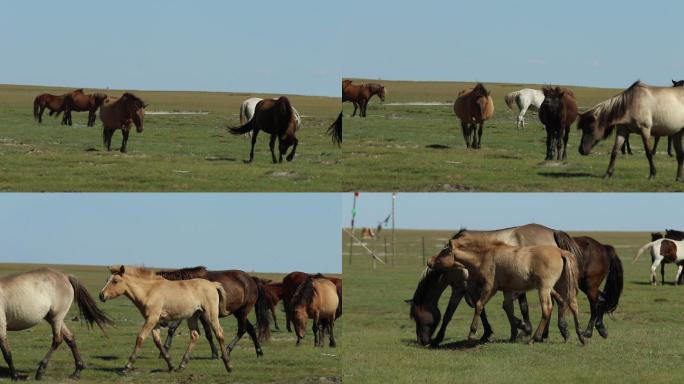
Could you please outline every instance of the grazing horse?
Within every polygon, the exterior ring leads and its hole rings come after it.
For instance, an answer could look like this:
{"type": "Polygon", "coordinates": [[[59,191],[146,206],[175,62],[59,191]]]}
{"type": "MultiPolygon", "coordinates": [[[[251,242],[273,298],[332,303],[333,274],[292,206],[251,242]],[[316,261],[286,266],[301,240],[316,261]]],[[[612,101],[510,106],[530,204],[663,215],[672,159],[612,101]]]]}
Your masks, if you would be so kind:
{"type": "Polygon", "coordinates": [[[34,100],[33,107],[33,111],[34,119],[41,123],[42,123],[42,116],[45,109],[48,108],[50,116],[55,115],[55,117],[60,116],[58,115],[64,111],[64,99],[65,95],[55,95],[44,93],[37,96],[34,100]]]}
{"type": "Polygon", "coordinates": [[[326,330],[329,335],[329,347],[335,347],[336,343],[333,330],[337,311],[339,307],[339,297],[335,284],[328,279],[321,276],[308,276],[306,280],[298,287],[292,298],[292,303],[293,321],[297,338],[296,346],[298,346],[304,337],[304,331],[306,327],[307,319],[311,318],[313,322],[314,346],[323,346],[323,341],[326,330]]]}
{"type": "MultiPolygon", "coordinates": [[[[672,157],[673,156],[672,149],[672,137],[668,135],[668,148],[667,150],[668,156],[672,157]]],[[[682,80],[676,81],[672,80],[672,87],[684,87],[684,80],[682,80]]],[[[660,137],[655,137],[652,152],[654,156],[656,154],[656,150],[660,139],[660,137]]]]}
{"type": "Polygon", "coordinates": [[[484,122],[493,116],[494,110],[494,105],[489,91],[486,90],[482,83],[478,83],[474,88],[463,90],[459,93],[453,107],[454,112],[461,122],[462,131],[466,144],[467,148],[479,149],[481,146],[481,139],[483,131],[484,122]]]}
{"type": "Polygon", "coordinates": [[[282,281],[281,296],[286,317],[286,327],[288,332],[292,332],[291,328],[292,318],[292,308],[291,301],[297,289],[308,277],[313,276],[320,278],[325,278],[331,281],[336,286],[339,299],[339,305],[336,314],[338,318],[342,315],[342,279],[331,277],[327,277],[320,274],[312,275],[304,272],[294,271],[285,276],[282,281]]]}
{"type": "Polygon", "coordinates": [[[121,153],[126,153],[129,134],[132,124],[135,124],[136,130],[139,134],[143,131],[145,110],[147,106],[140,98],[131,93],[124,93],[120,98],[108,96],[103,102],[100,108],[100,118],[103,124],[103,142],[108,151],[111,151],[111,143],[113,134],[117,129],[121,129],[123,137],[122,144],[120,149],[121,153]]]}
{"type": "Polygon", "coordinates": [[[227,372],[231,372],[232,368],[224,346],[224,335],[219,320],[219,316],[228,316],[224,304],[230,299],[220,283],[212,282],[202,279],[171,281],[157,275],[150,269],[120,265],[110,267],[111,274],[100,294],[100,300],[104,302],[124,295],[129,298],[144,317],[145,321],[136,339],[135,347],[121,373],[126,374],[130,372],[145,339],[152,333],[155,344],[160,351],[167,364],[169,373],[173,368],[168,352],[163,347],[160,335],[160,327],[174,321],[187,320],[190,331],[190,341],[177,370],[183,370],[187,365],[192,350],[199,339],[198,321],[200,318],[211,325],[211,331],[215,334],[220,346],[224,366],[227,372]]]}
{"type": "Polygon", "coordinates": [[[62,123],[71,126],[72,124],[72,119],[71,112],[73,111],[80,112],[89,111],[87,126],[90,127],[94,126],[97,116],[97,111],[107,97],[107,95],[102,93],[96,93],[88,95],[84,94],[83,89],[77,89],[65,95],[64,100],[64,114],[62,123]]]}
{"type": "MultiPolygon", "coordinates": [[[[243,271],[237,270],[211,271],[202,266],[164,271],[156,271],[157,275],[172,281],[195,279],[204,279],[213,282],[220,283],[227,294],[227,299],[224,303],[226,313],[231,314],[236,318],[238,327],[236,335],[227,347],[229,355],[246,331],[249,335],[253,342],[257,357],[264,356],[260,344],[260,340],[267,340],[270,336],[268,313],[268,303],[262,283],[243,271]],[[258,335],[247,317],[254,307],[257,320],[258,335]]],[[[213,359],[218,359],[218,353],[212,339],[209,323],[203,322],[206,337],[209,343],[213,359]]],[[[181,322],[177,321],[170,325],[164,347],[166,351],[170,349],[174,335],[181,322]]]]}
{"type": "Polygon", "coordinates": [[[640,133],[650,168],[649,179],[654,179],[656,174],[652,153],[649,147],[648,140],[651,136],[672,136],[678,164],[676,176],[677,181],[682,181],[682,166],[684,162],[684,152],[682,148],[682,142],[684,123],[684,87],[652,87],[637,81],[620,94],[598,104],[588,111],[581,114],[578,123],[578,129],[582,130],[582,138],[579,152],[583,155],[588,155],[597,143],[609,137],[615,128],[617,132],[608,168],[603,178],[609,178],[613,175],[617,154],[629,133],[640,133]]]}
{"type": "Polygon", "coordinates": [[[342,143],[342,132],[343,118],[343,114],[344,113],[340,112],[337,118],[331,125],[327,130],[328,135],[331,136],[333,143],[337,144],[339,148],[342,143]]]}
{"type": "Polygon", "coordinates": [[[384,103],[386,96],[387,90],[382,84],[376,83],[368,83],[360,85],[353,84],[348,80],[343,80],[342,99],[343,102],[349,101],[353,103],[354,107],[354,111],[352,117],[356,115],[357,109],[360,109],[360,117],[366,117],[368,113],[366,113],[368,104],[371,98],[376,94],[384,103]]]}
{"type": "Polygon", "coordinates": [[[509,109],[513,110],[513,104],[514,102],[519,110],[517,118],[517,129],[524,129],[525,123],[524,116],[530,106],[538,111],[545,98],[544,92],[535,89],[525,88],[520,90],[511,92],[505,95],[505,102],[509,109]]]}
{"type": "Polygon", "coordinates": [[[578,112],[577,105],[574,99],[574,94],[570,89],[559,87],[543,87],[544,100],[539,109],[539,117],[547,132],[546,147],[547,145],[546,160],[554,160],[554,147],[557,152],[556,156],[556,160],[565,160],[567,157],[567,145],[571,126],[577,118],[578,112]]]}
{"type": "Polygon", "coordinates": [[[640,256],[645,250],[650,249],[652,260],[650,279],[651,285],[657,285],[656,276],[657,267],[663,262],[678,264],[678,270],[674,282],[677,286],[683,268],[684,258],[684,241],[674,240],[665,238],[661,238],[650,242],[641,247],[632,261],[636,262],[640,256]]]}
{"type": "Polygon", "coordinates": [[[252,119],[238,127],[229,127],[230,132],[235,135],[240,135],[251,132],[251,148],[249,159],[245,163],[251,163],[254,157],[254,148],[259,130],[262,130],[271,135],[269,144],[273,163],[282,162],[283,156],[292,145],[292,152],[286,157],[287,161],[291,161],[295,155],[298,143],[296,136],[296,132],[298,128],[295,116],[294,109],[286,96],[282,96],[277,99],[265,99],[258,102],[255,108],[254,115],[252,119]],[[278,140],[279,146],[279,160],[277,160],[274,151],[276,139],[278,140]]]}
{"type": "Polygon", "coordinates": [[[528,291],[534,289],[538,289],[542,310],[542,318],[530,342],[543,341],[543,333],[549,321],[553,307],[552,297],[560,303],[559,320],[568,308],[572,311],[577,336],[581,344],[585,345],[585,338],[580,329],[576,296],[578,290],[577,281],[577,261],[574,254],[554,246],[545,245],[524,247],[510,246],[497,240],[493,242],[476,239],[452,239],[439,254],[430,258],[427,264],[432,268],[447,270],[454,268],[466,269],[470,279],[474,279],[481,289],[480,294],[475,303],[475,311],[470,328],[469,339],[473,339],[477,330],[479,318],[487,302],[499,290],[504,291],[504,306],[510,322],[513,317],[513,293],[528,291]]]}
{"type": "Polygon", "coordinates": [[[75,370],[70,377],[79,378],[81,372],[85,367],[74,337],[64,321],[72,302],[76,300],[80,313],[80,318],[86,320],[90,327],[94,322],[104,333],[104,327],[113,324],[112,320],[101,310],[97,306],[85,287],[75,276],[66,274],[50,268],[43,268],[23,273],[0,277],[0,347],[9,369],[12,380],[16,380],[20,378],[14,366],[7,331],[19,331],[31,328],[44,320],[50,324],[52,331],[52,343],[48,352],[40,362],[35,376],[36,380],[42,379],[49,362],[54,351],[65,341],[71,350],[75,364],[75,370]]]}
{"type": "Polygon", "coordinates": [[[282,282],[268,282],[263,285],[264,290],[266,299],[270,310],[272,315],[273,322],[276,330],[280,330],[277,322],[276,313],[276,308],[281,299],[282,289],[282,282]]]}

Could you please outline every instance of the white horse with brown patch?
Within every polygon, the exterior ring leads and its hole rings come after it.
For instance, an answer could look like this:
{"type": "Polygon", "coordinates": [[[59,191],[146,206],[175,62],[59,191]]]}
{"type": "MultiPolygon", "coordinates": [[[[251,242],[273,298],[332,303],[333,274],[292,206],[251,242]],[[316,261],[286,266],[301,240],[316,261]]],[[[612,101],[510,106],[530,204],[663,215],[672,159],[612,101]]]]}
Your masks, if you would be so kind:
{"type": "Polygon", "coordinates": [[[637,261],[641,254],[645,251],[650,248],[652,260],[650,279],[652,285],[657,285],[656,276],[656,270],[661,263],[674,263],[678,264],[678,270],[674,282],[676,286],[683,267],[681,263],[684,262],[684,241],[680,241],[662,238],[648,243],[641,247],[632,261],[637,261]]]}
{"type": "Polygon", "coordinates": [[[517,118],[517,129],[524,129],[525,123],[524,116],[529,108],[536,110],[538,111],[545,98],[545,96],[543,92],[539,90],[526,88],[520,90],[511,92],[505,95],[505,102],[509,109],[513,110],[513,104],[514,102],[519,110],[517,118]]]}

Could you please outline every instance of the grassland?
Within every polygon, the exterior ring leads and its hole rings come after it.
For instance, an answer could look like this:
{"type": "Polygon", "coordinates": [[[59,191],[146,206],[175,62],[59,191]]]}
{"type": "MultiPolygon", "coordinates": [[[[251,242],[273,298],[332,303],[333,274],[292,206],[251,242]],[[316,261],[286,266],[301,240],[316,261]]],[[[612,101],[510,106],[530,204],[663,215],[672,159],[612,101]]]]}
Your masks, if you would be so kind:
{"type": "MultiPolygon", "coordinates": [[[[517,111],[509,111],[504,102],[504,94],[525,87],[541,88],[540,85],[486,83],[495,103],[495,116],[485,124],[481,150],[466,150],[458,121],[451,110],[456,93],[473,83],[436,82],[382,81],[388,91],[384,105],[375,96],[369,106],[367,118],[349,117],[353,110],[351,103],[344,103],[344,120],[345,138],[343,162],[345,171],[343,190],[388,191],[623,191],[683,191],[684,184],[675,182],[676,161],[665,154],[666,145],[661,144],[655,160],[658,173],[655,181],[648,181],[648,166],[640,139],[633,135],[632,146],[635,155],[619,156],[613,179],[604,182],[602,177],[607,167],[614,139],[609,139],[599,144],[589,156],[582,157],[577,150],[581,135],[573,126],[568,146],[568,158],[566,162],[545,162],[545,132],[536,114],[528,112],[526,116],[527,128],[521,131],[516,128],[517,111]],[[416,102],[440,103],[444,105],[405,105],[416,102]]],[[[585,110],[622,90],[572,87],[581,111],[585,110]]],[[[370,80],[358,79],[353,81],[362,82],[370,80]]]]}
{"type": "MultiPolygon", "coordinates": [[[[600,241],[614,245],[622,260],[625,272],[623,296],[613,318],[606,318],[609,339],[602,339],[595,333],[587,346],[582,347],[574,337],[565,345],[558,331],[552,327],[549,341],[528,346],[523,339],[514,344],[508,343],[508,323],[501,307],[502,297],[499,293],[486,308],[494,330],[493,342],[483,345],[464,344],[473,311],[462,302],[449,326],[445,340],[439,349],[422,348],[416,343],[415,328],[404,300],[411,298],[423,268],[422,241],[424,236],[427,256],[437,252],[452,232],[440,231],[407,231],[397,231],[396,257],[388,256],[387,265],[379,264],[375,270],[370,258],[359,246],[355,246],[351,266],[349,262],[349,243],[344,236],[345,316],[345,344],[343,348],[343,381],[351,383],[508,383],[515,382],[536,383],[679,382],[680,361],[684,356],[684,346],[681,342],[683,313],[682,288],[668,284],[654,287],[648,285],[649,257],[643,257],[635,264],[631,261],[639,247],[651,239],[648,233],[587,233],[600,241]]],[[[539,305],[535,295],[529,294],[531,317],[536,326],[540,317],[539,305]]],[[[581,322],[585,326],[589,318],[587,298],[580,293],[581,322]]],[[[384,247],[382,239],[367,241],[368,246],[384,258],[384,247]]],[[[666,271],[666,280],[674,280],[675,268],[669,265],[666,271]]],[[[447,307],[448,289],[440,302],[442,312],[447,307]]]]}
{"type": "MultiPolygon", "coordinates": [[[[33,120],[32,104],[35,96],[44,92],[59,94],[67,92],[65,88],[35,87],[0,85],[0,191],[278,191],[339,191],[343,167],[338,163],[342,151],[332,144],[325,131],[339,113],[339,98],[291,96],[291,101],[303,117],[303,127],[299,135],[300,143],[295,160],[291,163],[271,164],[268,137],[262,133],[257,144],[254,164],[242,164],[249,154],[249,138],[229,134],[224,126],[239,124],[239,104],[249,96],[275,96],[240,93],[173,92],[134,91],[149,104],[148,112],[159,111],[176,112],[180,111],[209,112],[205,115],[147,115],[143,133],[132,132],[128,144],[128,155],[117,152],[121,141],[120,131],[113,137],[113,152],[103,151],[101,122],[92,128],[86,127],[87,113],[74,114],[74,127],[60,126],[59,120],[44,116],[43,125],[33,120]]],[[[99,90],[114,95],[120,95],[123,91],[99,90]]]]}
{"type": "MultiPolygon", "coordinates": [[[[89,330],[72,319],[78,315],[75,303],[67,317],[67,324],[75,335],[87,368],[82,374],[81,383],[223,383],[227,382],[238,383],[317,383],[338,382],[341,375],[341,361],[339,349],[313,348],[313,340],[309,331],[301,347],[295,347],[296,336],[284,330],[284,314],[278,313],[279,325],[283,326],[281,332],[273,331],[271,340],[263,345],[265,357],[256,359],[252,342],[246,334],[231,355],[234,370],[230,375],[226,373],[221,362],[208,359],[211,353],[203,336],[193,352],[193,357],[185,371],[168,373],[164,370],[165,364],[158,356],[158,352],[151,338],[145,341],[142,352],[135,364],[135,371],[123,378],[119,373],[133,348],[136,335],[143,323],[141,315],[127,298],[121,297],[100,305],[116,322],[116,327],[107,331],[109,337],[105,338],[97,329],[89,330]]],[[[51,332],[46,322],[28,330],[9,334],[15,365],[20,372],[32,378],[38,363],[48,350],[51,340],[51,332]]],[[[85,283],[91,293],[96,297],[106,280],[109,271],[104,267],[78,266],[62,266],[55,266],[55,268],[75,275],[85,283]]],[[[74,382],[66,378],[73,372],[73,359],[65,344],[54,355],[44,378],[45,383],[74,382]]],[[[187,344],[187,327],[181,326],[182,334],[175,338],[171,353],[173,364],[178,364],[187,344]]],[[[37,265],[23,264],[0,264],[1,275],[34,269],[37,265]]],[[[229,317],[221,320],[225,334],[230,338],[236,333],[235,318],[229,317]]],[[[342,321],[337,322],[336,336],[339,344],[343,344],[342,321]]],[[[5,378],[9,375],[3,360],[0,364],[0,376],[5,378]]],[[[267,278],[282,278],[282,275],[266,274],[255,274],[267,278]]],[[[254,323],[254,314],[249,317],[254,323]]]]}

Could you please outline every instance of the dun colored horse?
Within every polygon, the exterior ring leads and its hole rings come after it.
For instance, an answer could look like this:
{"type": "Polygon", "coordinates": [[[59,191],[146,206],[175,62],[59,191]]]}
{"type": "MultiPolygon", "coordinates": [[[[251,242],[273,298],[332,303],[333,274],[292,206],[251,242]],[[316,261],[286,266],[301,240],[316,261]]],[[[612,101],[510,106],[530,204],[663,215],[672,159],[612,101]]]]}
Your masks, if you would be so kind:
{"type": "Polygon", "coordinates": [[[649,249],[651,254],[652,260],[650,279],[651,285],[657,285],[656,276],[656,272],[658,265],[665,261],[670,263],[674,263],[678,264],[678,270],[674,282],[677,286],[683,268],[684,260],[684,241],[661,238],[646,244],[640,248],[633,260],[635,262],[645,250],[649,249]]]}
{"type": "Polygon", "coordinates": [[[94,126],[97,116],[97,111],[107,97],[107,95],[102,93],[96,93],[87,95],[83,93],[83,89],[78,89],[65,95],[64,100],[64,114],[62,123],[71,126],[72,124],[72,119],[71,112],[73,111],[80,112],[89,111],[87,126],[90,127],[94,126]]]}
{"type": "Polygon", "coordinates": [[[382,84],[374,83],[368,83],[360,85],[352,84],[351,80],[343,80],[342,85],[342,101],[345,102],[349,101],[353,103],[354,109],[352,117],[356,115],[357,110],[358,108],[360,117],[367,117],[367,107],[371,98],[376,95],[384,102],[387,93],[386,89],[382,84]]]}
{"type": "Polygon", "coordinates": [[[298,143],[296,136],[297,126],[293,108],[289,100],[285,95],[277,99],[264,99],[257,103],[255,109],[253,118],[246,123],[238,127],[229,127],[230,132],[235,135],[241,135],[251,132],[251,149],[249,159],[245,163],[251,163],[254,157],[254,147],[256,143],[258,132],[262,130],[267,133],[271,134],[269,145],[272,156],[273,163],[282,162],[283,156],[292,145],[292,152],[286,157],[287,161],[292,161],[295,155],[298,143]],[[276,160],[276,156],[274,151],[276,139],[278,139],[280,160],[276,160]]]}
{"type": "Polygon", "coordinates": [[[50,268],[43,268],[23,273],[0,277],[0,346],[5,360],[8,365],[12,381],[20,378],[14,366],[7,331],[18,331],[31,328],[44,320],[50,324],[52,331],[52,343],[48,352],[40,362],[35,376],[36,380],[42,379],[49,362],[54,351],[65,341],[71,350],[75,364],[75,370],[70,377],[79,378],[81,372],[85,367],[74,337],[64,321],[72,303],[75,299],[79,309],[81,319],[85,319],[90,326],[95,322],[103,331],[105,326],[113,324],[111,320],[103,311],[99,309],[83,284],[75,277],[50,268]]]}
{"type": "MultiPolygon", "coordinates": [[[[657,232],[651,233],[651,241],[653,241],[664,238],[681,241],[684,240],[684,232],[679,231],[670,229],[666,229],[664,236],[662,233],[657,232]]],[[[664,276],[665,274],[665,265],[671,262],[667,261],[669,260],[663,259],[660,266],[661,268],[661,282],[664,286],[665,282],[664,276]]],[[[679,280],[677,281],[678,285],[683,283],[684,276],[680,274],[679,280]]],[[[654,261],[652,257],[652,262],[654,261]]]]}
{"type": "Polygon", "coordinates": [[[282,281],[281,296],[286,316],[286,327],[288,332],[292,332],[291,325],[292,321],[292,307],[291,302],[295,292],[299,287],[308,277],[313,276],[330,280],[336,287],[339,299],[339,305],[336,314],[338,318],[342,315],[342,279],[331,277],[327,277],[320,274],[314,275],[310,275],[304,272],[294,271],[285,276],[282,281]]]}
{"type": "Polygon", "coordinates": [[[123,137],[122,144],[120,150],[123,154],[127,152],[127,143],[132,123],[134,124],[138,133],[142,133],[144,126],[144,119],[146,104],[139,98],[131,93],[125,93],[119,98],[110,96],[105,99],[100,108],[100,118],[103,124],[103,142],[108,151],[111,151],[111,143],[113,134],[117,129],[121,129],[123,137]]]}
{"type": "Polygon", "coordinates": [[[331,136],[333,143],[337,144],[339,148],[342,143],[342,132],[343,118],[343,114],[344,113],[340,112],[337,118],[331,125],[327,130],[328,135],[331,136]]]}
{"type": "MultiPolygon", "coordinates": [[[[169,280],[179,280],[204,279],[221,284],[227,295],[224,309],[228,315],[232,314],[236,319],[238,328],[235,336],[228,346],[228,354],[232,351],[246,331],[252,339],[257,357],[263,356],[263,352],[260,345],[260,340],[267,340],[270,336],[268,312],[268,301],[261,281],[240,270],[211,271],[202,266],[198,267],[156,272],[157,275],[169,280]],[[259,330],[258,334],[247,317],[254,307],[259,330]]],[[[173,322],[169,327],[167,338],[165,342],[164,349],[168,351],[171,346],[173,337],[181,322],[173,322]]],[[[209,323],[203,322],[206,337],[210,345],[213,359],[218,359],[218,353],[212,339],[209,323]]]]}
{"type": "Polygon", "coordinates": [[[479,317],[490,298],[499,290],[504,291],[504,307],[510,322],[513,317],[513,296],[515,292],[523,292],[534,289],[538,289],[542,310],[542,318],[530,343],[543,340],[543,333],[549,321],[553,307],[552,297],[560,303],[559,320],[569,307],[573,315],[577,335],[581,344],[585,344],[585,339],[580,329],[576,296],[577,290],[577,261],[574,254],[554,246],[540,246],[520,247],[510,246],[498,241],[493,242],[478,240],[452,239],[438,255],[431,257],[428,263],[429,267],[444,270],[455,268],[467,269],[470,279],[477,281],[481,290],[480,294],[475,303],[475,313],[470,328],[469,338],[474,338],[477,330],[479,317]]]}
{"type": "Polygon", "coordinates": [[[33,113],[35,120],[42,124],[42,116],[45,109],[49,109],[49,116],[57,116],[64,111],[64,99],[65,95],[55,95],[44,93],[34,98],[33,109],[33,113]]]}
{"type": "Polygon", "coordinates": [[[483,132],[484,122],[493,116],[494,110],[494,105],[489,91],[486,90],[482,83],[478,83],[474,88],[463,90],[459,93],[453,107],[454,112],[461,122],[462,133],[466,143],[467,148],[479,149],[481,146],[481,139],[483,132]]]}
{"type": "Polygon", "coordinates": [[[339,307],[339,298],[335,284],[326,278],[321,276],[309,276],[298,288],[293,297],[291,302],[293,315],[293,320],[297,337],[296,345],[299,345],[304,336],[304,331],[306,327],[307,319],[311,318],[313,320],[314,346],[323,346],[323,341],[326,330],[329,335],[329,347],[336,347],[336,342],[334,336],[334,324],[337,317],[336,315],[339,307]]]}
{"type": "Polygon", "coordinates": [[[578,111],[573,92],[568,89],[560,87],[543,87],[544,100],[541,105],[539,111],[539,117],[547,132],[546,147],[547,145],[546,158],[547,161],[554,159],[554,149],[556,152],[556,160],[565,160],[567,157],[567,145],[571,126],[577,118],[578,111]]]}
{"type": "Polygon", "coordinates": [[[186,367],[192,350],[199,339],[198,320],[201,318],[209,324],[220,345],[223,363],[227,372],[231,372],[232,368],[224,346],[224,335],[219,320],[219,316],[228,316],[224,305],[229,299],[221,284],[201,279],[171,281],[157,275],[150,269],[120,265],[110,267],[111,274],[100,294],[100,300],[104,302],[124,295],[129,298],[144,317],[145,321],[136,339],[135,347],[122,372],[125,374],[131,371],[145,339],[152,333],[155,344],[166,361],[169,371],[173,370],[170,356],[163,346],[160,335],[160,327],[174,321],[187,320],[191,331],[189,344],[178,368],[179,372],[186,367]]]}
{"type": "MultiPolygon", "coordinates": [[[[673,156],[672,147],[672,137],[668,135],[668,148],[667,150],[668,156],[672,157],[673,156]]],[[[680,80],[678,81],[672,80],[672,87],[684,87],[684,80],[680,80]]],[[[656,150],[660,139],[660,137],[655,137],[652,152],[654,156],[656,154],[656,150]]]]}
{"type": "Polygon", "coordinates": [[[608,168],[603,178],[610,178],[614,172],[617,154],[629,133],[637,133],[641,136],[646,156],[649,162],[649,179],[654,179],[656,174],[652,153],[648,141],[651,136],[672,136],[678,164],[676,176],[677,181],[682,181],[682,167],[684,163],[684,151],[682,147],[682,139],[684,132],[684,87],[652,87],[637,81],[620,94],[598,104],[588,111],[580,115],[578,127],[582,132],[582,138],[579,152],[583,155],[588,155],[597,143],[609,137],[615,129],[617,133],[608,168]]]}

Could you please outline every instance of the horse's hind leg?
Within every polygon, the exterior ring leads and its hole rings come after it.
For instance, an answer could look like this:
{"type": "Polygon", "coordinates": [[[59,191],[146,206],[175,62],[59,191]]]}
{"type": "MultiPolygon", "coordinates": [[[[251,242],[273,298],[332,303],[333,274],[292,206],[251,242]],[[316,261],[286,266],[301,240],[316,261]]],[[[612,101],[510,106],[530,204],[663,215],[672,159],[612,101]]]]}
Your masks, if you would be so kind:
{"type": "Polygon", "coordinates": [[[671,136],[673,141],[673,145],[675,150],[677,162],[678,164],[676,177],[676,181],[682,181],[682,168],[684,161],[684,151],[682,147],[682,139],[684,134],[684,130],[683,130],[671,136]]]}
{"type": "Polygon", "coordinates": [[[275,330],[281,331],[280,330],[280,329],[277,322],[276,313],[276,307],[275,305],[271,305],[270,308],[274,324],[275,330]]]}
{"type": "Polygon", "coordinates": [[[546,129],[547,133],[546,142],[546,156],[544,160],[549,161],[553,159],[553,139],[554,133],[550,126],[547,126],[546,129]]]}
{"type": "Polygon", "coordinates": [[[9,343],[7,335],[6,322],[6,318],[4,312],[0,312],[0,348],[2,351],[3,356],[9,368],[10,374],[12,380],[18,380],[19,377],[15,369],[11,353],[11,349],[9,343]]]}
{"type": "MultiPolygon", "coordinates": [[[[190,358],[190,355],[194,347],[199,340],[199,336],[197,320],[197,314],[187,320],[188,325],[190,330],[190,339],[188,345],[179,365],[176,371],[182,371],[186,367],[188,362],[190,358]]],[[[169,370],[172,370],[172,368],[169,361],[167,361],[169,364],[169,370]]]]}
{"type": "Polygon", "coordinates": [[[589,281],[590,286],[585,291],[589,302],[590,308],[590,319],[584,334],[585,337],[590,338],[592,337],[594,328],[597,327],[597,321],[599,317],[601,310],[599,304],[599,297],[600,293],[598,288],[598,284],[594,284],[594,281],[589,281]]]}
{"type": "Polygon", "coordinates": [[[173,368],[168,350],[165,349],[163,344],[161,340],[160,329],[155,327],[152,331],[153,340],[155,344],[160,351],[160,355],[163,357],[167,364],[169,373],[173,368]]]}
{"type": "Polygon", "coordinates": [[[465,122],[462,121],[461,124],[462,132],[464,139],[467,148],[470,148],[470,140],[469,125],[465,122]]]}
{"type": "Polygon", "coordinates": [[[504,300],[502,306],[507,316],[510,326],[510,336],[509,341],[514,343],[517,339],[518,329],[518,324],[519,320],[515,318],[514,311],[514,300],[512,292],[505,292],[504,295],[504,300]]]}
{"type": "Polygon", "coordinates": [[[573,315],[574,322],[577,336],[581,344],[584,345],[587,343],[580,329],[580,324],[578,314],[578,307],[576,298],[573,294],[572,297],[568,299],[569,303],[565,303],[567,307],[568,305],[573,315]]]}
{"type": "Polygon", "coordinates": [[[122,129],[122,136],[123,134],[122,145],[120,151],[122,153],[126,153],[127,151],[127,143],[130,131],[127,129],[122,129]]]}
{"type": "Polygon", "coordinates": [[[356,115],[358,107],[358,105],[356,101],[353,101],[354,110],[351,116],[352,117],[354,117],[356,115]]]}
{"type": "Polygon", "coordinates": [[[541,288],[539,291],[539,298],[541,306],[542,312],[542,318],[535,332],[534,336],[530,339],[529,343],[538,342],[543,341],[543,332],[549,321],[553,307],[551,296],[551,288],[541,288]]]}
{"type": "MultiPolygon", "coordinates": [[[[168,352],[170,350],[172,343],[173,338],[178,328],[182,322],[183,321],[173,321],[175,322],[171,322],[168,326],[167,336],[164,345],[164,350],[168,352]]],[[[164,354],[160,354],[159,357],[162,358],[164,354]]]]}
{"type": "Polygon", "coordinates": [[[298,139],[295,137],[293,137],[293,147],[291,152],[290,153],[287,157],[287,161],[292,161],[295,155],[298,143],[298,139]]]}
{"type": "Polygon", "coordinates": [[[334,315],[328,322],[329,342],[329,347],[334,348],[336,347],[336,341],[334,335],[334,324],[335,320],[334,315]]]}
{"type": "Polygon", "coordinates": [[[668,136],[668,151],[667,149],[668,156],[673,157],[672,149],[672,145],[673,141],[672,136],[668,136]]]}
{"type": "Polygon", "coordinates": [[[275,165],[277,162],[276,156],[274,150],[277,137],[277,135],[272,133],[269,142],[269,146],[271,153],[272,157],[272,161],[275,165]]]}
{"type": "MultiPolygon", "coordinates": [[[[655,156],[657,152],[657,147],[661,138],[658,136],[655,137],[654,138],[654,142],[653,147],[651,151],[652,155],[655,156]]],[[[668,146],[668,152],[669,150],[669,145],[668,146]]],[[[668,139],[668,144],[669,144],[669,140],[668,139]]]]}
{"type": "Polygon", "coordinates": [[[246,315],[244,318],[244,327],[252,340],[253,344],[254,344],[255,350],[257,357],[259,357],[263,356],[263,352],[260,345],[257,334],[253,326],[247,317],[246,315]]]}
{"type": "Polygon", "coordinates": [[[82,370],[85,369],[85,365],[82,359],[76,343],[75,338],[69,329],[63,323],[61,330],[62,335],[65,341],[71,350],[75,365],[75,370],[69,378],[75,379],[79,378],[82,370]]]}
{"type": "Polygon", "coordinates": [[[230,358],[225,345],[225,340],[223,330],[221,327],[218,317],[218,314],[210,314],[204,313],[205,321],[209,322],[216,337],[220,348],[223,362],[225,368],[228,372],[232,372],[232,367],[230,363],[230,358]]]}
{"type": "Polygon", "coordinates": [[[571,127],[569,126],[565,128],[563,142],[563,151],[562,160],[566,160],[567,158],[567,146],[569,139],[569,134],[571,127]]]}
{"type": "Polygon", "coordinates": [[[642,141],[647,159],[648,159],[650,171],[649,176],[649,180],[651,180],[655,178],[656,174],[656,169],[654,165],[653,159],[653,155],[649,147],[648,138],[645,134],[641,134],[642,141]]]}
{"type": "Polygon", "coordinates": [[[490,323],[489,322],[487,317],[485,308],[484,307],[480,316],[480,320],[482,321],[483,327],[483,334],[478,342],[482,343],[486,343],[490,341],[490,338],[493,333],[493,331],[490,323]]]}
{"type": "MultiPolygon", "coordinates": [[[[477,132],[477,142],[476,146],[474,146],[476,149],[480,149],[481,147],[481,139],[483,132],[483,130],[484,122],[483,122],[479,124],[479,128],[477,132]]],[[[474,132],[473,133],[474,135],[474,132]]]]}
{"type": "Polygon", "coordinates": [[[63,342],[62,331],[63,319],[48,319],[52,328],[53,338],[51,346],[44,358],[40,362],[37,369],[35,377],[36,380],[41,380],[44,375],[46,369],[53,353],[61,344],[63,342]]]}
{"type": "Polygon", "coordinates": [[[608,179],[614,174],[615,164],[618,152],[625,141],[626,136],[626,132],[620,129],[618,129],[616,136],[615,142],[611,154],[611,156],[608,168],[604,175],[604,179],[608,179]]]}
{"type": "Polygon", "coordinates": [[[212,360],[218,360],[218,351],[213,340],[212,332],[210,324],[202,317],[198,318],[202,324],[205,335],[205,337],[207,340],[210,346],[212,356],[211,357],[212,360]]]}

